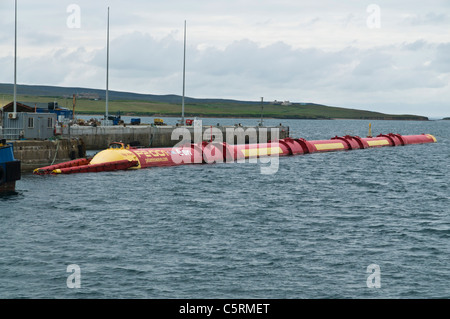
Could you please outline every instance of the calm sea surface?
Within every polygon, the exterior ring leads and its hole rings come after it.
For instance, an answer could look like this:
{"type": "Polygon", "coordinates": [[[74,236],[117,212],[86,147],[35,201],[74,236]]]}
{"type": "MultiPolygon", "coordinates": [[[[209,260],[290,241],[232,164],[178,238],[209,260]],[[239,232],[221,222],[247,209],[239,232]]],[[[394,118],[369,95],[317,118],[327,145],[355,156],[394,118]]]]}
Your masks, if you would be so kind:
{"type": "MultiPolygon", "coordinates": [[[[280,158],[279,171],[272,175],[260,174],[264,163],[235,163],[187,166],[58,176],[36,176],[25,173],[17,184],[17,193],[0,197],[0,298],[343,298],[450,298],[450,121],[409,122],[399,121],[371,121],[374,133],[433,134],[439,143],[308,155],[280,158]],[[368,265],[379,265],[380,288],[368,288],[368,265]],[[78,265],[80,273],[68,271],[68,265],[78,265]],[[68,288],[68,282],[80,282],[80,288],[68,288]]],[[[267,120],[266,125],[289,124],[292,136],[310,139],[327,139],[337,135],[367,135],[369,121],[338,120],[334,121],[267,120]]],[[[203,125],[234,124],[255,125],[259,120],[223,119],[203,119],[203,125]]]]}

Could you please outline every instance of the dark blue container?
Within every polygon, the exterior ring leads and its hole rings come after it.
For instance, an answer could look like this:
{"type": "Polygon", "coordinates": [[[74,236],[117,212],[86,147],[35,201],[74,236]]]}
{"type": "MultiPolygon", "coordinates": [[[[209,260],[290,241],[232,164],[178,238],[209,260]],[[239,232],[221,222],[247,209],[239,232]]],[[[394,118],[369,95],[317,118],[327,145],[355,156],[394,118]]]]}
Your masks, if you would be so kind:
{"type": "Polygon", "coordinates": [[[8,143],[3,138],[0,141],[0,192],[11,191],[15,191],[15,184],[17,180],[20,180],[21,176],[21,171],[20,162],[14,158],[13,149],[13,145],[8,143]]]}

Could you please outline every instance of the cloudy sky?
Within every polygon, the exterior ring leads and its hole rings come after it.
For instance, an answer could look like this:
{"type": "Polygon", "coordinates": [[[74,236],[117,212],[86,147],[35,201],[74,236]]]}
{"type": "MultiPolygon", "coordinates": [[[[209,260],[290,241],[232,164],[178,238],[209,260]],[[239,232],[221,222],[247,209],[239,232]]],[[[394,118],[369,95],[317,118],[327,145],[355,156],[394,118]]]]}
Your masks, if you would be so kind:
{"type": "MultiPolygon", "coordinates": [[[[360,0],[184,0],[151,1],[85,0],[18,0],[18,84],[70,86],[104,89],[106,85],[106,33],[107,7],[110,6],[110,90],[157,94],[182,94],[183,43],[184,21],[187,20],[186,96],[201,98],[225,98],[255,101],[288,100],[294,102],[310,102],[397,114],[416,114],[437,118],[450,115],[450,0],[444,0],[372,0],[368,1],[360,0]]],[[[0,83],[13,83],[14,25],[14,0],[0,0],[0,83]]]]}

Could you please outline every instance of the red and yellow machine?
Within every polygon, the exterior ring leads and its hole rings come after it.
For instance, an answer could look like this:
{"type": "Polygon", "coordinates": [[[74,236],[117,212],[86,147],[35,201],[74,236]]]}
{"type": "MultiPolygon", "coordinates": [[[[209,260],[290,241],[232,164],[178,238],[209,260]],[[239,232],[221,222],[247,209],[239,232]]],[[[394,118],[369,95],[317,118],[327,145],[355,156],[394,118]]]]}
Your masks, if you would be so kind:
{"type": "Polygon", "coordinates": [[[42,175],[49,174],[64,174],[122,170],[166,166],[171,166],[191,164],[214,163],[231,162],[243,159],[277,155],[281,156],[298,155],[311,153],[362,149],[387,146],[402,146],[411,144],[436,143],[435,137],[429,134],[415,135],[403,135],[390,133],[390,134],[364,138],[353,136],[334,137],[329,140],[316,140],[308,141],[304,139],[287,138],[276,141],[265,143],[232,145],[222,142],[216,142],[196,144],[186,144],[180,147],[166,148],[139,148],[126,146],[122,143],[112,143],[109,148],[96,154],[93,158],[80,159],[41,168],[35,169],[34,174],[42,175]]]}

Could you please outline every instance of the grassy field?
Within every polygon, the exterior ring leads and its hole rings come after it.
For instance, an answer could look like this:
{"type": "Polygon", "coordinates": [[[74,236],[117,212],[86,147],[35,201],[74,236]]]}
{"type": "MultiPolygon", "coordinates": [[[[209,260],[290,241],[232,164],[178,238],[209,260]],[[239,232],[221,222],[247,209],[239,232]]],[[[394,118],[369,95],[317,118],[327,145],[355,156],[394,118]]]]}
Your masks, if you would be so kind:
{"type": "MultiPolygon", "coordinates": [[[[266,118],[295,119],[378,119],[401,120],[427,120],[426,117],[411,115],[392,115],[368,111],[336,107],[314,104],[309,104],[275,105],[264,102],[263,115],[266,118]]],[[[197,103],[185,103],[185,116],[190,117],[196,116],[201,117],[246,117],[259,118],[261,115],[261,105],[258,103],[250,104],[235,102],[201,102],[197,103]]],[[[159,102],[155,102],[131,100],[111,100],[108,102],[110,115],[120,111],[122,115],[155,116],[180,116],[181,112],[181,97],[179,104],[159,102]]],[[[75,114],[104,114],[105,110],[105,100],[96,100],[78,99],[76,103],[75,114]]],[[[57,101],[60,106],[72,109],[72,99],[66,99],[59,97],[22,95],[18,95],[17,100],[32,106],[36,103],[45,103],[57,101]]],[[[3,105],[8,103],[13,100],[13,96],[9,95],[3,94],[0,101],[3,105]]]]}

